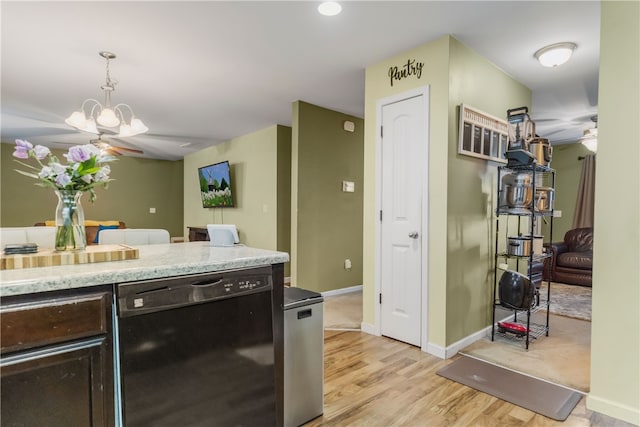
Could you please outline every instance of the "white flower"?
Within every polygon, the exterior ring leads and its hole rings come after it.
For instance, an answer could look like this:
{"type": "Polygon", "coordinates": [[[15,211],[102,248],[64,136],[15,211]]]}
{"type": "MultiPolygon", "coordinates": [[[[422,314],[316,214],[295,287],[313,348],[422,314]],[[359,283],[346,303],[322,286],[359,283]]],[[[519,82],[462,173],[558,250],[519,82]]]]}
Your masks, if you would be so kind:
{"type": "Polygon", "coordinates": [[[109,173],[111,172],[110,167],[109,165],[105,165],[97,172],[96,173],[94,178],[96,182],[104,182],[108,180],[109,178],[109,173]]]}

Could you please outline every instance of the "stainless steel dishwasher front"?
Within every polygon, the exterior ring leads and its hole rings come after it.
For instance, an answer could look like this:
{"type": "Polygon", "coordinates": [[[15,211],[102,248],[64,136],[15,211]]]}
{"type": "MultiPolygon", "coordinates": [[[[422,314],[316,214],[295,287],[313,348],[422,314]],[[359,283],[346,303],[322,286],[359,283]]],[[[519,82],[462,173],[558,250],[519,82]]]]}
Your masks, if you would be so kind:
{"type": "Polygon", "coordinates": [[[284,406],[284,427],[290,427],[299,426],[323,413],[324,396],[323,379],[324,369],[323,297],[318,293],[298,288],[284,288],[284,295],[284,406]]]}

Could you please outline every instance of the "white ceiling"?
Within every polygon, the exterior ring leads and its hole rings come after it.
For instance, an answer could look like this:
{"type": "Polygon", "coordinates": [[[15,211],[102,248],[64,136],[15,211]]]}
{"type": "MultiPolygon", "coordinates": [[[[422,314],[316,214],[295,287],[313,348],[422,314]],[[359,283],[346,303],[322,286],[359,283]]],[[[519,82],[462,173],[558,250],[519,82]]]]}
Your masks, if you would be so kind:
{"type": "Polygon", "coordinates": [[[97,53],[105,49],[118,55],[111,63],[111,77],[119,81],[112,101],[128,103],[150,129],[149,133],[111,142],[116,145],[142,149],[149,158],[180,159],[186,154],[274,124],[291,125],[291,102],[300,100],[357,116],[364,117],[364,74],[366,67],[449,33],[533,90],[532,114],[539,134],[555,143],[577,140],[585,129],[594,125],[589,118],[597,112],[600,10],[599,1],[446,1],[344,1],[342,15],[324,18],[315,11],[319,2],[292,1],[224,2],[220,1],[68,2],[1,2],[1,73],[2,142],[12,142],[15,137],[58,148],[66,147],[55,142],[86,143],[92,136],[72,130],[63,120],[87,98],[102,98],[100,87],[105,77],[105,62],[97,53]],[[552,70],[539,65],[532,54],[541,46],[568,40],[578,45],[570,62],[552,70]]]}

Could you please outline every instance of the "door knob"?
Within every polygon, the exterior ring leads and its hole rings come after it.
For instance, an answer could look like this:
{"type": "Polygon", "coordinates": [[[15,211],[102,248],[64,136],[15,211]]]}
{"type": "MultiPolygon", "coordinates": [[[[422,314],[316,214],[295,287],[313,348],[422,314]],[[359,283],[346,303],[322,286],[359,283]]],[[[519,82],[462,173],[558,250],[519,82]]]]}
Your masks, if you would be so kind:
{"type": "Polygon", "coordinates": [[[410,232],[408,235],[409,237],[413,239],[417,239],[418,237],[418,232],[410,232]]]}

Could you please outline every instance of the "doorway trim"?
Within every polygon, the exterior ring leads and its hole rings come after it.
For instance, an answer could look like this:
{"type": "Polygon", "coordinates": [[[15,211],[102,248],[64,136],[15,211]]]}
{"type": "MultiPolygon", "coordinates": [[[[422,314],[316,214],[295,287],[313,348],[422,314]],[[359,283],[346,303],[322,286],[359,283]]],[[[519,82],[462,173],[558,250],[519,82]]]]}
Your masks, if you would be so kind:
{"type": "Polygon", "coordinates": [[[375,208],[376,225],[375,230],[375,271],[374,275],[375,291],[373,297],[375,322],[374,327],[374,334],[381,336],[381,308],[379,302],[379,296],[381,292],[381,242],[382,224],[379,218],[379,213],[382,208],[381,202],[382,180],[382,139],[380,129],[382,125],[382,109],[384,105],[402,101],[409,98],[424,96],[423,111],[425,123],[425,138],[423,148],[424,167],[426,171],[422,188],[422,214],[421,223],[423,236],[427,236],[427,239],[422,241],[421,286],[421,351],[428,352],[428,298],[429,232],[428,224],[429,210],[429,169],[430,97],[430,89],[429,84],[376,100],[376,137],[375,208]]]}

